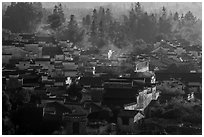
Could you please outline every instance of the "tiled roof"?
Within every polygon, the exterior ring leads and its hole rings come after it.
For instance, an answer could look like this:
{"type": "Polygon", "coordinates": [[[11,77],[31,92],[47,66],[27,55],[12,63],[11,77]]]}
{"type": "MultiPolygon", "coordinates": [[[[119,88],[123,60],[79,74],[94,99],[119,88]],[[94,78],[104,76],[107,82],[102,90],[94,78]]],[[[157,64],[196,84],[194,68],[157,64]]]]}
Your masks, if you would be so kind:
{"type": "Polygon", "coordinates": [[[48,42],[53,43],[55,42],[55,41],[54,37],[48,36],[36,36],[36,40],[39,42],[45,42],[50,43],[48,42]]]}
{"type": "Polygon", "coordinates": [[[137,89],[133,88],[110,88],[112,89],[107,88],[106,87],[105,92],[103,95],[104,98],[113,98],[124,99],[135,98],[139,91],[137,89]]]}
{"type": "Polygon", "coordinates": [[[62,55],[63,53],[60,47],[43,47],[42,50],[42,55],[49,55],[51,57],[55,57],[55,55],[62,55]]]}
{"type": "Polygon", "coordinates": [[[49,103],[48,103],[44,106],[47,108],[54,108],[60,113],[62,113],[66,112],[71,113],[71,110],[69,108],[62,104],[58,102],[51,102],[49,103]]]}
{"type": "Polygon", "coordinates": [[[50,61],[50,58],[36,58],[35,61],[50,61]]]}
{"type": "Polygon", "coordinates": [[[80,84],[83,85],[91,85],[93,87],[101,87],[103,82],[104,81],[102,77],[81,77],[79,81],[80,84]]]}
{"type": "Polygon", "coordinates": [[[64,70],[75,70],[79,67],[78,66],[72,63],[68,63],[70,64],[64,64],[63,67],[64,65],[64,70]]]}
{"type": "Polygon", "coordinates": [[[184,48],[188,51],[202,51],[202,47],[196,46],[187,46],[184,48]]]}
{"type": "Polygon", "coordinates": [[[140,111],[134,110],[123,110],[117,115],[120,117],[124,117],[122,116],[129,117],[133,117],[140,111]]]}

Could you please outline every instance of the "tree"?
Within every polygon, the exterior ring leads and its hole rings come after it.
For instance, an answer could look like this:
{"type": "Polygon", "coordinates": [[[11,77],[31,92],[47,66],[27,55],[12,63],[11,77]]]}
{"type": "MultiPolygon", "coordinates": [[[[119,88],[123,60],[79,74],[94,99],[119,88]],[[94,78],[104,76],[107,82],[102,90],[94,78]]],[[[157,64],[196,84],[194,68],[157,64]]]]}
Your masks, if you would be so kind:
{"type": "Polygon", "coordinates": [[[179,20],[179,16],[178,12],[175,12],[173,19],[174,17],[174,21],[178,21],[179,20]]]}
{"type": "Polygon", "coordinates": [[[62,23],[66,22],[65,21],[64,13],[62,7],[61,3],[60,2],[58,9],[58,13],[60,17],[62,23]]]}
{"type": "Polygon", "coordinates": [[[191,23],[191,24],[195,23],[195,21],[196,19],[191,11],[190,11],[186,13],[184,17],[185,22],[187,23],[191,23]]]}
{"type": "Polygon", "coordinates": [[[167,16],[167,12],[165,7],[163,5],[162,10],[162,18],[165,20],[167,16]]]}
{"type": "Polygon", "coordinates": [[[67,37],[70,41],[74,43],[74,44],[82,40],[83,36],[83,31],[80,31],[79,27],[78,29],[78,24],[76,20],[75,21],[75,17],[76,16],[72,15],[70,17],[69,25],[68,23],[68,28],[67,33],[68,31],[67,35],[68,33],[68,37],[67,37]]]}
{"type": "Polygon", "coordinates": [[[8,94],[4,91],[2,93],[2,134],[5,135],[11,135],[15,133],[15,131],[13,125],[13,124],[10,118],[11,116],[11,106],[12,106],[10,101],[9,98],[8,94]]]}
{"type": "Polygon", "coordinates": [[[104,37],[104,26],[103,21],[100,21],[99,26],[99,37],[104,37]]]}
{"type": "Polygon", "coordinates": [[[10,112],[11,108],[11,104],[9,98],[9,97],[5,92],[4,90],[2,93],[2,117],[8,116],[10,112]]]}
{"type": "Polygon", "coordinates": [[[172,113],[176,116],[175,118],[179,119],[185,122],[195,123],[198,124],[198,123],[201,124],[202,118],[202,111],[201,102],[199,101],[190,102],[186,101],[183,97],[177,96],[179,97],[175,97],[171,98],[171,99],[168,103],[166,108],[172,108],[173,111],[174,109],[174,113],[172,113]]]}
{"type": "Polygon", "coordinates": [[[86,24],[86,20],[84,16],[82,19],[82,23],[84,27],[86,24]]]}
{"type": "Polygon", "coordinates": [[[48,24],[49,22],[52,29],[57,29],[60,25],[61,27],[62,23],[66,22],[65,21],[64,15],[61,3],[57,6],[58,5],[55,5],[53,10],[53,14],[49,15],[48,18],[48,24]]]}
{"type": "Polygon", "coordinates": [[[107,7],[105,14],[105,23],[106,25],[110,25],[110,24],[112,21],[112,14],[110,9],[108,8],[107,7]]]}
{"type": "Polygon", "coordinates": [[[146,42],[142,39],[138,39],[134,41],[134,45],[133,49],[134,47],[133,51],[134,51],[136,55],[141,54],[142,51],[146,50],[147,46],[146,42]]]}
{"type": "Polygon", "coordinates": [[[91,23],[91,19],[90,15],[86,15],[85,22],[85,24],[89,26],[91,23]]]}
{"type": "Polygon", "coordinates": [[[53,14],[49,16],[48,17],[48,23],[50,23],[52,29],[55,29],[59,27],[60,25],[61,27],[61,23],[60,16],[57,14],[53,14]]]}
{"type": "Polygon", "coordinates": [[[138,19],[137,30],[137,34],[138,32],[137,37],[138,39],[142,39],[147,42],[155,41],[154,40],[154,35],[156,32],[156,24],[154,15],[150,15],[150,16],[146,13],[139,18],[141,19],[138,19]]]}
{"type": "Polygon", "coordinates": [[[167,19],[163,19],[165,18],[160,17],[159,22],[159,32],[162,33],[167,34],[167,35],[171,33],[171,25],[169,20],[167,19]]]}
{"type": "Polygon", "coordinates": [[[20,105],[22,105],[22,104],[30,102],[30,95],[31,95],[29,90],[21,89],[19,90],[18,90],[15,96],[16,96],[16,103],[20,105]]]}
{"type": "Polygon", "coordinates": [[[100,6],[99,11],[97,15],[97,23],[100,23],[101,21],[104,22],[105,18],[105,10],[102,6],[101,8],[100,6]]]}
{"type": "Polygon", "coordinates": [[[97,33],[98,26],[97,21],[97,10],[95,9],[94,8],[92,17],[91,30],[91,37],[95,37],[97,33]]]}
{"type": "Polygon", "coordinates": [[[135,8],[136,16],[140,16],[142,14],[142,10],[141,5],[138,1],[135,5],[135,8]]]}
{"type": "Polygon", "coordinates": [[[81,42],[83,40],[84,34],[84,30],[79,28],[78,25],[77,20],[76,22],[75,17],[74,15],[70,15],[70,19],[68,23],[68,26],[61,27],[63,28],[59,30],[58,30],[56,34],[57,39],[60,40],[68,40],[74,44],[75,45],[77,43],[81,42]]]}
{"type": "Polygon", "coordinates": [[[76,23],[75,16],[74,15],[70,15],[70,20],[68,26],[68,28],[73,29],[77,28],[78,26],[77,21],[76,23]]]}
{"type": "Polygon", "coordinates": [[[167,69],[167,71],[171,73],[175,73],[178,72],[178,68],[176,64],[174,63],[175,64],[170,64],[167,69]]]}
{"type": "Polygon", "coordinates": [[[37,3],[20,2],[16,3],[11,3],[10,7],[9,5],[3,17],[3,28],[5,28],[11,30],[12,32],[16,32],[20,33],[21,32],[33,32],[37,29],[36,28],[41,21],[42,17],[42,5],[41,3],[37,3]]]}
{"type": "Polygon", "coordinates": [[[93,19],[91,26],[91,37],[95,37],[97,33],[97,26],[95,21],[93,19]]]}
{"type": "Polygon", "coordinates": [[[161,91],[161,95],[164,96],[168,95],[171,96],[175,96],[184,95],[185,93],[181,85],[176,84],[172,82],[166,82],[162,83],[161,85],[159,85],[157,89],[161,91]]]}
{"type": "Polygon", "coordinates": [[[81,94],[82,87],[78,84],[75,82],[74,82],[67,88],[67,92],[70,97],[77,97],[77,99],[79,102],[82,98],[82,92],[81,94]]]}

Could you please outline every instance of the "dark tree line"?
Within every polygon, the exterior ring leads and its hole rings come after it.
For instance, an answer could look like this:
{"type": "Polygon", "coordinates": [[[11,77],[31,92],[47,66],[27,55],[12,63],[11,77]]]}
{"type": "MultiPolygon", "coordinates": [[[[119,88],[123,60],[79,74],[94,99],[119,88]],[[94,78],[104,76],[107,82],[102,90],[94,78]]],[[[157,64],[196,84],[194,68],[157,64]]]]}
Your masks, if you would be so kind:
{"type": "Polygon", "coordinates": [[[119,48],[123,48],[130,44],[135,45],[137,41],[141,39],[146,43],[151,43],[165,39],[171,40],[172,39],[178,39],[183,38],[188,40],[200,35],[202,33],[198,29],[200,25],[201,21],[194,16],[191,11],[190,11],[185,14],[179,15],[178,12],[172,13],[167,11],[167,10],[164,6],[159,14],[148,13],[144,10],[138,1],[134,6],[133,3],[128,15],[128,16],[123,15],[123,21],[121,21],[114,19],[111,13],[111,9],[105,9],[102,7],[98,8],[100,10],[94,9],[92,15],[88,15],[82,19],[83,25],[90,32],[91,40],[92,44],[98,46],[96,47],[101,47],[105,45],[109,42],[111,42],[119,48]],[[191,34],[187,33],[191,31],[191,34]]]}
{"type": "MultiPolygon", "coordinates": [[[[48,16],[47,20],[50,25],[50,28],[56,32],[56,36],[58,40],[69,40],[75,44],[80,43],[84,41],[84,39],[88,37],[88,41],[94,46],[98,48],[104,47],[105,45],[112,44],[119,48],[125,48],[130,45],[137,49],[144,50],[144,47],[141,47],[141,45],[137,45],[138,41],[143,41],[149,44],[153,43],[162,39],[166,39],[170,40],[175,39],[185,39],[189,41],[198,43],[201,42],[201,38],[202,30],[201,32],[202,21],[196,18],[191,11],[180,15],[178,12],[170,12],[167,8],[163,7],[159,13],[147,13],[139,2],[133,3],[128,12],[128,15],[122,15],[123,19],[116,19],[109,8],[100,7],[99,9],[94,9],[90,15],[86,15],[84,18],[80,19],[76,19],[74,14],[66,21],[63,9],[61,4],[54,6],[52,14],[45,16],[48,16]],[[80,24],[79,20],[83,22],[80,24]]],[[[18,3],[12,3],[8,7],[3,16],[3,28],[9,29],[13,32],[33,32],[41,21],[44,11],[41,3],[27,3],[20,2],[18,3]]],[[[146,46],[147,50],[149,48],[146,46]]]]}
{"type": "Polygon", "coordinates": [[[42,15],[42,4],[39,2],[30,3],[26,2],[21,2],[15,3],[17,2],[12,2],[10,6],[7,7],[7,10],[6,10],[2,20],[3,21],[2,26],[3,24],[3,28],[11,30],[13,32],[33,32],[37,29],[36,28],[41,21],[42,15]]]}
{"type": "Polygon", "coordinates": [[[48,23],[50,23],[51,28],[54,29],[55,29],[62,25],[62,23],[66,22],[65,21],[64,13],[63,12],[62,5],[61,4],[57,5],[59,6],[55,5],[53,10],[53,14],[52,14],[48,16],[48,23]]]}

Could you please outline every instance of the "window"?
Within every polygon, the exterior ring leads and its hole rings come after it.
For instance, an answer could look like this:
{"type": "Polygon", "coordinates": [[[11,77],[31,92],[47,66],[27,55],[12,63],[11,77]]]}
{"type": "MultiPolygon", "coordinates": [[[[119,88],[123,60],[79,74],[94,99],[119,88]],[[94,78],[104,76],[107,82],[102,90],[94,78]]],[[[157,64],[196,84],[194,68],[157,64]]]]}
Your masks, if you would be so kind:
{"type": "Polygon", "coordinates": [[[129,125],[129,117],[122,117],[122,124],[125,125],[129,125]]]}

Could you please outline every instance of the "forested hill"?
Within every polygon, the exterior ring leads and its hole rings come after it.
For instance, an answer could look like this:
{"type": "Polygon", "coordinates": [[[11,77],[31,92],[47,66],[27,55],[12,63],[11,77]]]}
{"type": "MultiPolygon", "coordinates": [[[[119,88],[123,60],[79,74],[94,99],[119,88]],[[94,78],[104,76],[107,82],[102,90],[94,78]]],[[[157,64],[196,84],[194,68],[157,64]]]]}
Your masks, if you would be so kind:
{"type": "MultiPolygon", "coordinates": [[[[197,18],[202,19],[202,12],[199,11],[202,11],[202,3],[194,2],[176,2],[178,3],[172,2],[141,2],[141,4],[147,12],[158,12],[161,10],[162,6],[164,6],[170,11],[176,11],[180,14],[188,12],[190,10],[197,18]]],[[[74,3],[75,2],[71,2],[69,3],[64,3],[62,4],[66,6],[65,7],[70,9],[72,8],[77,9],[75,8],[82,9],[91,9],[96,8],[100,6],[106,6],[112,9],[114,15],[121,15],[128,12],[126,11],[129,10],[131,6],[131,2],[92,2],[83,2],[85,3],[80,2],[74,3]]],[[[43,7],[48,8],[53,8],[53,5],[55,5],[58,3],[42,3],[43,7]]]]}
{"type": "Polygon", "coordinates": [[[152,44],[163,39],[164,40],[184,40],[191,45],[202,45],[202,20],[198,17],[202,12],[200,3],[139,3],[140,2],[134,3],[42,3],[38,2],[30,3],[18,3],[12,2],[10,6],[6,9],[3,5],[5,11],[3,15],[2,22],[3,28],[15,33],[24,32],[36,33],[39,29],[42,32],[49,32],[49,34],[53,34],[58,40],[68,40],[77,45],[91,45],[94,47],[101,49],[113,45],[121,49],[131,49],[132,47],[141,48],[137,51],[141,50],[145,51],[150,49],[146,44],[152,44]],[[180,13],[180,9],[179,8],[181,4],[186,8],[187,12],[180,13]],[[199,14],[194,13],[196,6],[199,14]],[[171,10],[173,6],[176,10],[171,10]],[[190,4],[192,7],[187,8],[190,4]]]}
{"type": "MultiPolygon", "coordinates": [[[[176,11],[180,14],[188,12],[190,10],[197,18],[202,19],[202,3],[200,2],[176,2],[178,3],[172,2],[141,2],[141,4],[147,12],[158,12],[160,11],[162,6],[164,6],[170,11],[176,11]]],[[[127,10],[129,10],[131,5],[131,2],[89,2],[71,2],[67,3],[63,3],[64,7],[64,10],[66,13],[65,8],[69,10],[74,9],[76,9],[87,10],[87,12],[91,12],[93,10],[88,10],[89,9],[98,8],[96,7],[102,6],[106,6],[112,9],[113,14],[119,16],[126,13],[126,14],[128,13],[127,10]]],[[[49,9],[53,9],[54,5],[56,5],[59,3],[55,2],[43,2],[42,5],[45,8],[49,9]]],[[[11,4],[9,2],[5,2],[1,4],[4,12],[5,11],[7,6],[11,4]]],[[[74,14],[76,13],[71,13],[74,14]]],[[[77,16],[76,14],[75,16],[77,16]]]]}

